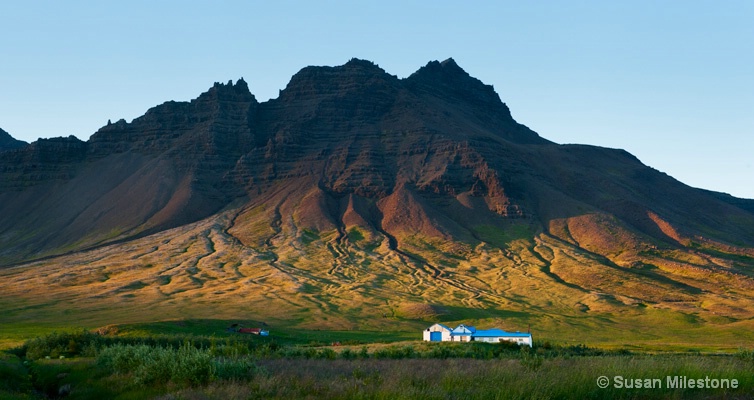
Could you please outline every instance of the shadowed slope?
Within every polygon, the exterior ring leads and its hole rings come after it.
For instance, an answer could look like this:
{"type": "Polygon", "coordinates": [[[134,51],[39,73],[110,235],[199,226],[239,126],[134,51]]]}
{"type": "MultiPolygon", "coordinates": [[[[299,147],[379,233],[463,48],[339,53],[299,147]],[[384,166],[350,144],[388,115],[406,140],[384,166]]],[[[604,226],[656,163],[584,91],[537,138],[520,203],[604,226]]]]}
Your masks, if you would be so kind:
{"type": "Polygon", "coordinates": [[[0,255],[0,260],[14,261],[76,250],[181,225],[213,214],[244,192],[231,184],[231,171],[245,144],[253,140],[248,125],[249,112],[256,103],[243,80],[234,85],[217,84],[191,103],[168,102],[152,109],[129,124],[122,120],[102,128],[86,143],[75,138],[41,139],[24,148],[0,156],[2,180],[0,184],[0,203],[3,208],[0,225],[5,244],[0,255]]]}

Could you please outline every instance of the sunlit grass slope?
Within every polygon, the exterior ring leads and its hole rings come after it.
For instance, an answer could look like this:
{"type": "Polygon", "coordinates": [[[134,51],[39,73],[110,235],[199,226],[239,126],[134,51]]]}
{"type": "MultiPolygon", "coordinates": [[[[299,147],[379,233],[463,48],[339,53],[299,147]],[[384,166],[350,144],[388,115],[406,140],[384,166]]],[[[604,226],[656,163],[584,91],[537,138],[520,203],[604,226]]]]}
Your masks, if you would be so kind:
{"type": "Polygon", "coordinates": [[[619,231],[613,239],[623,241],[614,253],[604,235],[589,233],[588,220],[564,221],[569,237],[545,233],[526,222],[512,222],[507,226],[480,225],[475,228],[476,244],[417,235],[402,236],[394,249],[384,235],[354,225],[346,232],[300,228],[295,217],[282,222],[269,217],[274,210],[261,208],[230,210],[202,221],[125,243],[51,259],[0,271],[0,335],[5,343],[14,343],[43,332],[70,326],[97,327],[105,325],[193,319],[251,320],[286,329],[387,332],[416,332],[436,321],[525,331],[530,327],[536,339],[611,347],[663,349],[732,349],[749,346],[754,339],[752,258],[711,251],[682,249],[639,242],[629,247],[619,231]]]}

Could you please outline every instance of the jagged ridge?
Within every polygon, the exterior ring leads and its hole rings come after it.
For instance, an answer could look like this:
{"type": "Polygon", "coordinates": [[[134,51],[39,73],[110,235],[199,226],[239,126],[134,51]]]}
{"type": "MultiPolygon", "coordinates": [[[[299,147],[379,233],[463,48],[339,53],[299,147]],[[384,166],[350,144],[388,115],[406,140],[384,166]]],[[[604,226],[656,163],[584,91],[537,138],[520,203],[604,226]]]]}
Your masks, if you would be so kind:
{"type": "MultiPolygon", "coordinates": [[[[129,123],[121,120],[101,128],[85,143],[74,138],[46,139],[1,155],[0,170],[2,174],[0,232],[8,240],[1,260],[14,262],[146,235],[201,219],[233,204],[262,205],[287,192],[288,215],[301,215],[302,229],[342,229],[342,199],[356,199],[364,210],[351,209],[364,231],[388,236],[397,242],[417,234],[473,244],[484,240],[475,230],[479,225],[500,225],[511,219],[524,219],[532,226],[580,246],[581,242],[564,228],[570,219],[588,215],[613,216],[622,230],[640,238],[640,242],[684,246],[699,242],[729,249],[751,246],[754,235],[754,216],[745,201],[731,201],[712,193],[695,190],[643,165],[634,157],[622,151],[586,146],[556,145],[516,122],[493,88],[468,75],[454,60],[432,61],[407,78],[397,79],[372,62],[354,59],[338,67],[306,67],[296,74],[277,99],[258,104],[245,81],[218,83],[191,102],[166,102],[129,123]],[[29,235],[23,226],[37,226],[36,234],[29,235]]],[[[588,235],[602,235],[596,222],[588,235]]]]}

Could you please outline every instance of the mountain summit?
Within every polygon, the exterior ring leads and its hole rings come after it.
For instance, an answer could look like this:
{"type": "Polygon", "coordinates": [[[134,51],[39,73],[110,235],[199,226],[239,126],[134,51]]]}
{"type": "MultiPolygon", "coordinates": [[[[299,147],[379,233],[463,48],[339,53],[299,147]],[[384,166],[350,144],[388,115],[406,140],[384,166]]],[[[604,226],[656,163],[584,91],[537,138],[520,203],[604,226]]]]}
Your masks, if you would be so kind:
{"type": "Polygon", "coordinates": [[[364,302],[388,289],[420,304],[433,291],[480,307],[501,307],[529,289],[559,287],[569,292],[557,301],[589,309],[642,303],[674,308],[709,292],[716,311],[738,318],[754,317],[754,308],[736,309],[736,296],[727,298],[703,277],[714,274],[734,292],[754,284],[750,277],[754,263],[754,201],[692,188],[645,165],[625,151],[582,145],[561,145],[548,141],[515,120],[494,89],[469,75],[452,59],[430,62],[405,79],[398,79],[370,61],[354,59],[337,67],[307,67],[296,73],[277,98],[259,104],[244,81],[217,83],[190,102],[165,102],[130,122],[121,120],[103,127],[84,143],[75,138],[44,139],[0,154],[0,264],[10,265],[63,255],[70,257],[116,248],[141,264],[157,265],[161,263],[134,246],[161,238],[154,248],[180,242],[188,249],[201,242],[211,257],[276,272],[270,291],[286,287],[297,294],[341,284],[360,294],[364,302]],[[505,276],[521,273],[526,285],[506,288],[505,276]],[[359,273],[374,277],[373,287],[353,283],[359,273]],[[402,284],[393,287],[384,282],[391,275],[402,284]],[[226,243],[221,256],[217,243],[226,243]]]}
{"type": "Polygon", "coordinates": [[[0,152],[7,150],[11,150],[23,147],[27,145],[28,143],[18,140],[14,138],[7,132],[0,128],[0,152]]]}
{"type": "Polygon", "coordinates": [[[344,196],[372,206],[360,216],[369,232],[379,232],[384,225],[395,230],[390,237],[419,230],[450,240],[479,241],[472,221],[491,223],[522,217],[546,232],[556,233],[555,226],[572,217],[608,215],[628,230],[667,243],[688,243],[695,235],[733,245],[753,245],[754,221],[746,200],[725,201],[725,197],[692,189],[644,165],[624,151],[593,147],[553,144],[515,121],[493,88],[470,76],[451,58],[442,62],[432,61],[405,79],[398,79],[370,61],[354,59],[338,67],[307,67],[296,73],[278,98],[259,104],[244,81],[217,83],[192,102],[165,102],[129,123],[121,120],[103,127],[84,143],[74,138],[42,139],[24,148],[2,131],[4,148],[22,148],[1,158],[3,208],[0,229],[7,241],[1,259],[14,262],[141,236],[202,219],[238,201],[259,202],[270,190],[291,191],[282,205],[293,213],[302,201],[309,202],[304,218],[314,225],[301,228],[342,229],[342,216],[337,214],[344,196]],[[34,236],[18,227],[37,225],[34,236]],[[673,226],[678,235],[662,231],[665,225],[673,226]]]}

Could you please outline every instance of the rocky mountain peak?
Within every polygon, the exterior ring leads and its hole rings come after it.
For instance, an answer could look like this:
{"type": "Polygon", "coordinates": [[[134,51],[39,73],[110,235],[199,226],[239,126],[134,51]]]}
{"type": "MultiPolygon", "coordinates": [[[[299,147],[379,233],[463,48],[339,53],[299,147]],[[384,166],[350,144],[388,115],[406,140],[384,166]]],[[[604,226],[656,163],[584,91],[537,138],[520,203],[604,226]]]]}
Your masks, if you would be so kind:
{"type": "Polygon", "coordinates": [[[238,101],[249,101],[256,103],[256,99],[250,91],[247,83],[242,77],[234,84],[232,80],[230,80],[225,84],[216,81],[213,86],[206,92],[200,96],[197,100],[208,97],[214,98],[218,100],[225,101],[231,100],[238,101]]]}
{"type": "Polygon", "coordinates": [[[510,112],[491,85],[487,85],[477,79],[472,77],[456,63],[454,59],[449,58],[442,62],[432,61],[404,80],[407,84],[414,89],[433,94],[439,97],[450,98],[470,103],[474,106],[489,109],[499,109],[510,117],[510,112]]]}
{"type": "Polygon", "coordinates": [[[371,61],[363,59],[355,58],[351,58],[343,67],[350,68],[359,68],[368,70],[372,70],[376,73],[387,73],[375,63],[371,61]]]}
{"type": "Polygon", "coordinates": [[[451,67],[454,66],[460,68],[453,58],[451,57],[445,60],[440,63],[443,67],[447,66],[451,67]]]}
{"type": "Polygon", "coordinates": [[[87,147],[87,143],[72,135],[65,137],[41,138],[25,147],[18,155],[22,160],[36,163],[51,164],[68,164],[78,162],[84,159],[87,147]]]}
{"type": "Polygon", "coordinates": [[[344,65],[332,67],[326,66],[309,66],[302,69],[292,77],[285,89],[280,92],[280,100],[304,99],[325,96],[331,94],[343,94],[368,91],[376,86],[389,87],[394,87],[398,85],[397,77],[390,75],[377,65],[369,61],[353,58],[344,65]]]}
{"type": "Polygon", "coordinates": [[[7,132],[0,128],[0,151],[11,150],[20,148],[25,147],[28,143],[14,138],[7,132]]]}
{"type": "MultiPolygon", "coordinates": [[[[90,140],[93,145],[90,150],[97,155],[104,155],[123,152],[132,149],[148,152],[161,152],[174,147],[176,143],[190,141],[189,137],[222,135],[229,133],[235,135],[241,132],[248,136],[248,117],[259,103],[250,91],[247,82],[241,78],[235,83],[231,80],[226,83],[215,82],[208,90],[189,102],[168,101],[150,109],[142,116],[129,123],[121,119],[114,123],[109,122],[95,133],[90,140]]],[[[207,142],[206,138],[197,141],[207,142]]]]}
{"type": "Polygon", "coordinates": [[[449,58],[441,62],[437,61],[431,61],[414,73],[401,81],[405,87],[415,94],[423,98],[435,107],[444,109],[446,113],[454,118],[474,119],[480,124],[488,127],[507,140],[520,143],[543,143],[548,142],[526,127],[517,123],[513,118],[509,109],[501,100],[494,88],[469,75],[464,69],[459,66],[453,58],[449,58]]]}

